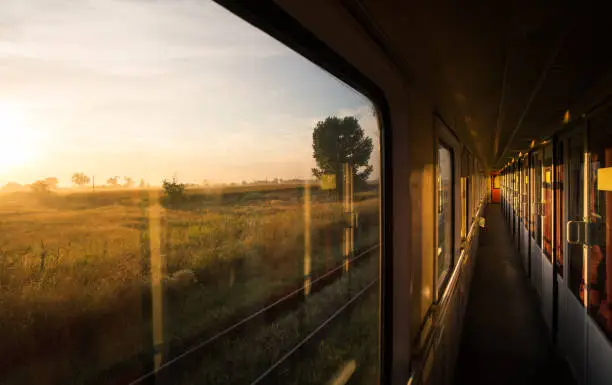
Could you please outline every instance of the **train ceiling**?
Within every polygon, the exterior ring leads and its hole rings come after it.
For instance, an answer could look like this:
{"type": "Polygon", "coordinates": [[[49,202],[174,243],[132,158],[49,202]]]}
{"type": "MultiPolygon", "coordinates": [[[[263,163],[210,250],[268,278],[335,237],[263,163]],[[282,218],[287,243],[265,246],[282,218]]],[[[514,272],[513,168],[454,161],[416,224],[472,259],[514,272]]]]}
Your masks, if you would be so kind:
{"type": "Polygon", "coordinates": [[[341,2],[373,36],[410,81],[432,91],[437,100],[452,106],[457,115],[453,117],[457,133],[470,142],[490,169],[500,168],[515,154],[528,148],[532,140],[543,140],[561,127],[565,111],[569,110],[572,117],[580,115],[612,90],[609,73],[612,62],[611,25],[604,10],[595,8],[585,1],[557,2],[514,1],[420,2],[389,0],[350,0],[341,2]]]}

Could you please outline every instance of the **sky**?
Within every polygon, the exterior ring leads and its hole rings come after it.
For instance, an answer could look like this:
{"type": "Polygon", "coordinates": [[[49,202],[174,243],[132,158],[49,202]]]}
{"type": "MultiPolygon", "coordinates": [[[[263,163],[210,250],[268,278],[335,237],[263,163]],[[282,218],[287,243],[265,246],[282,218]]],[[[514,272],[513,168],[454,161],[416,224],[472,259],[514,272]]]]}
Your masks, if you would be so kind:
{"type": "Polygon", "coordinates": [[[379,177],[378,129],[369,100],[285,46],[212,2],[203,0],[5,0],[0,3],[0,186],[11,181],[24,184],[47,177],[58,177],[61,185],[68,186],[73,172],[82,172],[103,182],[110,176],[129,176],[138,181],[142,178],[153,186],[174,175],[184,182],[237,182],[275,178],[310,178],[315,163],[312,157],[312,131],[316,122],[328,116],[356,116],[367,135],[374,139],[375,147],[370,162],[375,168],[372,178],[379,177]]]}

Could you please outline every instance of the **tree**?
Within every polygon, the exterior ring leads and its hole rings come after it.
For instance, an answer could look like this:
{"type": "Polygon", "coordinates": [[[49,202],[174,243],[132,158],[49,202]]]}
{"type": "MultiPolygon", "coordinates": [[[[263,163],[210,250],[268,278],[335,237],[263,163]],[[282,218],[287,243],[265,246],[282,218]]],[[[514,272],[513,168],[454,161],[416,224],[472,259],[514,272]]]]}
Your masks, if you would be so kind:
{"type": "Polygon", "coordinates": [[[130,177],[125,176],[124,179],[124,187],[127,188],[132,188],[135,184],[134,180],[130,177]]]}
{"type": "Polygon", "coordinates": [[[351,168],[355,188],[357,189],[365,185],[368,178],[373,170],[373,166],[368,164],[373,148],[372,138],[366,136],[358,121],[355,117],[328,117],[323,121],[319,121],[316,125],[313,132],[313,155],[318,167],[312,169],[313,175],[319,179],[330,174],[335,175],[336,190],[340,199],[342,195],[345,164],[351,168]]]}
{"type": "Polygon", "coordinates": [[[118,185],[118,181],[119,177],[117,176],[112,177],[108,178],[106,182],[108,185],[116,187],[118,185]]]}
{"type": "Polygon", "coordinates": [[[46,182],[45,184],[45,180],[38,180],[36,181],[30,185],[30,187],[34,193],[41,194],[47,193],[50,191],[50,187],[46,182]]]}
{"type": "Polygon", "coordinates": [[[83,173],[81,172],[77,172],[79,173],[74,173],[72,176],[72,180],[73,184],[74,184],[81,187],[86,185],[90,183],[90,178],[83,173]]]}
{"type": "Polygon", "coordinates": [[[49,190],[52,190],[57,189],[57,186],[59,182],[58,178],[54,177],[47,177],[49,178],[45,178],[42,182],[47,186],[49,190]]]}
{"type": "Polygon", "coordinates": [[[147,187],[146,186],[145,182],[143,178],[141,178],[140,181],[139,188],[143,189],[147,187]]]}

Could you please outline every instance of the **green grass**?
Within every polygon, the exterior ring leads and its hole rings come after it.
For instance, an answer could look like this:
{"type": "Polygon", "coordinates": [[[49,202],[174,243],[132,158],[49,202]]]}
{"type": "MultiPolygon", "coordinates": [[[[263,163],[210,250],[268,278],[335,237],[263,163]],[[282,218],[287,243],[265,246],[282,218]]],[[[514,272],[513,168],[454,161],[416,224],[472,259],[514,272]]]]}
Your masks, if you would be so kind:
{"type": "MultiPolygon", "coordinates": [[[[292,185],[266,185],[257,187],[237,186],[232,188],[187,190],[186,199],[179,204],[166,207],[156,204],[163,201],[159,190],[104,191],[37,195],[22,193],[0,195],[0,305],[4,311],[0,320],[1,356],[8,357],[0,367],[0,380],[5,383],[34,383],[45,377],[47,383],[82,382],[95,373],[113,366],[151,348],[150,277],[152,244],[159,244],[166,275],[181,269],[193,269],[200,282],[182,290],[165,293],[166,311],[164,341],[182,341],[213,329],[268,302],[302,280],[304,265],[304,206],[303,187],[292,185]],[[159,211],[159,222],[150,218],[159,211]],[[157,222],[159,233],[151,232],[157,222]]],[[[328,192],[313,188],[310,229],[312,270],[316,271],[335,266],[342,258],[341,244],[344,225],[342,208],[328,192]]],[[[361,223],[355,238],[357,248],[378,243],[378,206],[375,193],[364,192],[355,200],[361,223]]]]}
{"type": "MultiPolygon", "coordinates": [[[[351,276],[345,274],[338,280],[310,297],[295,310],[269,324],[262,325],[256,330],[226,339],[209,350],[210,354],[197,362],[195,371],[187,370],[181,371],[178,375],[172,374],[173,382],[177,384],[239,384],[250,383],[333,314],[345,303],[378,276],[378,260],[373,258],[351,270],[351,276]]],[[[309,383],[316,384],[327,383],[343,360],[352,357],[362,359],[366,355],[374,355],[372,362],[375,363],[377,351],[378,315],[377,296],[368,293],[356,303],[352,309],[348,309],[329,327],[336,329],[330,334],[328,329],[320,335],[324,339],[314,338],[315,349],[310,346],[300,350],[290,359],[267,377],[265,383],[309,383]],[[318,345],[325,351],[319,352],[318,345]]],[[[377,293],[377,287],[373,287],[369,292],[377,293]]]]}

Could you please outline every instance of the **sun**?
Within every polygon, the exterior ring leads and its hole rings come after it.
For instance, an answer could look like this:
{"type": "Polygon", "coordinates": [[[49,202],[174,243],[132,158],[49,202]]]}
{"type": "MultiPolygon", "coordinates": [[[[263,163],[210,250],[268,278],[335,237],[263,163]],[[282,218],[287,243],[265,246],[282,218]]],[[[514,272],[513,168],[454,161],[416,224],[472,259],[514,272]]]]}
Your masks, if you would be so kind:
{"type": "Polygon", "coordinates": [[[7,171],[25,165],[30,162],[35,158],[36,153],[35,144],[36,140],[35,136],[26,123],[25,119],[25,115],[19,105],[4,101],[0,101],[0,171],[7,171]]]}

